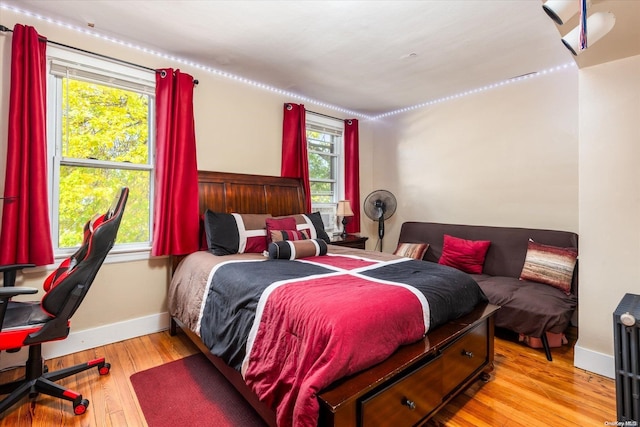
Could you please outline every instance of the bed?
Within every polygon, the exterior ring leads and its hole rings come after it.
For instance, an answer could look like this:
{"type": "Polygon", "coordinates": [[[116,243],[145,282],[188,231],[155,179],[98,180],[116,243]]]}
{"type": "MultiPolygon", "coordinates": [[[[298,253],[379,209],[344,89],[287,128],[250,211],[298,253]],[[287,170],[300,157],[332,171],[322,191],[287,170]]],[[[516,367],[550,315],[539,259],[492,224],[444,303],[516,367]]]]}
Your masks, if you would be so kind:
{"type": "MultiPolygon", "coordinates": [[[[259,253],[251,253],[216,256],[204,251],[173,259],[169,298],[172,335],[180,328],[192,340],[256,410],[269,426],[333,426],[415,425],[426,421],[466,386],[479,378],[487,379],[493,367],[493,335],[495,306],[488,304],[476,284],[465,275],[450,269],[431,271],[429,263],[401,258],[388,254],[328,245],[328,254],[293,260],[271,260],[259,253]],[[239,319],[231,321],[218,315],[225,307],[239,319]],[[232,309],[233,298],[241,298],[243,305],[232,309]],[[424,283],[422,276],[430,276],[429,283],[424,283]],[[256,308],[246,315],[246,306],[256,308]],[[292,332],[291,325],[303,325],[292,332]]],[[[304,194],[298,179],[200,171],[199,176],[200,210],[244,214],[270,214],[275,217],[304,213],[304,194]]]]}

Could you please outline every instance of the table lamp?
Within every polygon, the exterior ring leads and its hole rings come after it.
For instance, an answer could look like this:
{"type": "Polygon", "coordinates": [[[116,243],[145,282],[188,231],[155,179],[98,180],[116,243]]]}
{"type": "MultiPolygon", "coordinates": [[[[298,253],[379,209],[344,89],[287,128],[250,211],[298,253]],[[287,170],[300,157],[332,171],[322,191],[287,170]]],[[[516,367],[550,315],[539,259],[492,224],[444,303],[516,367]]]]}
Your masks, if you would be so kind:
{"type": "Polygon", "coordinates": [[[343,230],[341,236],[342,238],[346,238],[347,234],[346,229],[346,225],[348,221],[348,217],[354,216],[354,214],[351,208],[349,200],[342,200],[338,202],[336,214],[338,217],[342,217],[343,230]]]}

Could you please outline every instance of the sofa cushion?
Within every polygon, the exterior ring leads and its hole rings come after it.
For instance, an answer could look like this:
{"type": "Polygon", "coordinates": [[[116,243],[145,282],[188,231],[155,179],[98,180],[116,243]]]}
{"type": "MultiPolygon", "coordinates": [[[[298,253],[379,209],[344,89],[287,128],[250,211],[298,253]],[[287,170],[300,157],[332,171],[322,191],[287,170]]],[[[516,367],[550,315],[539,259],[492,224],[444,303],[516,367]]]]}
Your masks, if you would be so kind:
{"type": "Polygon", "coordinates": [[[425,253],[429,247],[429,243],[399,243],[394,253],[394,254],[399,256],[421,260],[423,259],[425,253]]]}
{"type": "Polygon", "coordinates": [[[577,306],[577,299],[575,295],[567,295],[559,289],[537,282],[523,281],[515,278],[502,276],[492,276],[484,275],[472,275],[491,303],[502,307],[495,313],[495,326],[505,328],[528,336],[539,337],[546,331],[556,333],[564,332],[570,323],[572,315],[577,306]]]}
{"type": "Polygon", "coordinates": [[[571,291],[571,285],[578,252],[573,248],[562,248],[538,243],[530,240],[529,242],[524,265],[519,279],[533,281],[549,285],[559,289],[569,295],[571,291]]]}
{"type": "Polygon", "coordinates": [[[487,240],[482,240],[476,241],[463,239],[445,234],[444,238],[442,254],[438,262],[440,264],[456,268],[467,273],[473,273],[477,274],[482,273],[483,266],[486,254],[491,242],[487,240]]]}

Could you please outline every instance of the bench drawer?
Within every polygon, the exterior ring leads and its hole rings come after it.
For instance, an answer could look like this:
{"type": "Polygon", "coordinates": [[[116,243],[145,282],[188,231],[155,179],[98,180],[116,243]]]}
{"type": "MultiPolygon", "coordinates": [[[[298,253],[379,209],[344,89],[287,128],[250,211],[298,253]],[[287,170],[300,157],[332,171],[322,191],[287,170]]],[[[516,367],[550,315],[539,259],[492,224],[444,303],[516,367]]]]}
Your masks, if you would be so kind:
{"type": "Polygon", "coordinates": [[[457,387],[462,382],[479,368],[484,365],[487,360],[488,354],[488,341],[487,328],[485,324],[480,324],[445,349],[442,354],[443,366],[442,380],[443,386],[443,396],[445,396],[457,387]]]}
{"type": "Polygon", "coordinates": [[[441,403],[442,393],[442,358],[438,356],[421,367],[369,397],[362,400],[360,405],[361,413],[361,426],[365,427],[384,426],[407,426],[415,424],[426,416],[441,403]]]}

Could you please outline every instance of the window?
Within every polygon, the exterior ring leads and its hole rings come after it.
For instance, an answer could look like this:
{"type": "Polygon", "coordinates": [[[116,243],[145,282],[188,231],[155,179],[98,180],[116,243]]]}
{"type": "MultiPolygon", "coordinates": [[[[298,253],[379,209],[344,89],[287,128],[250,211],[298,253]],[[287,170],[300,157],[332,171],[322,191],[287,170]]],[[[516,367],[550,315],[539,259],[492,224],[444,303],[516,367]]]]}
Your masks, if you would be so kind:
{"type": "Polygon", "coordinates": [[[309,175],[312,207],[314,211],[320,211],[327,233],[338,231],[336,216],[336,206],[338,201],[343,198],[344,190],[343,122],[339,120],[330,118],[309,112],[306,113],[306,130],[309,166],[309,175]]]}
{"type": "Polygon", "coordinates": [[[81,243],[83,226],[91,215],[105,211],[119,187],[126,186],[130,188],[129,202],[119,230],[117,250],[132,251],[149,250],[152,232],[153,169],[154,165],[153,133],[155,78],[153,73],[86,55],[59,49],[48,49],[50,79],[48,85],[48,131],[51,183],[52,238],[56,255],[65,256],[81,243]]]}

